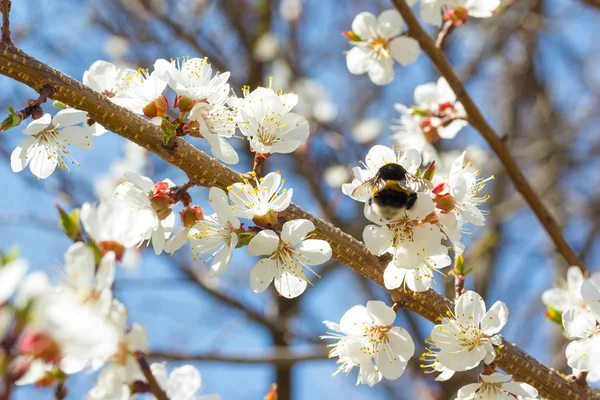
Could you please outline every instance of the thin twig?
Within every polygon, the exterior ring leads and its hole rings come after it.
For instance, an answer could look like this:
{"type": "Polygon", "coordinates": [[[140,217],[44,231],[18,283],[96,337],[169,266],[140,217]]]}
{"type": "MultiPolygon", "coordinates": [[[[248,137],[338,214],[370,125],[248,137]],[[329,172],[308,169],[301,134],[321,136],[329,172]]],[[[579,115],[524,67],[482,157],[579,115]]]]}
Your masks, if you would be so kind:
{"type": "Polygon", "coordinates": [[[166,394],[160,386],[153,375],[149,365],[142,352],[135,352],[135,357],[141,369],[144,376],[148,382],[149,388],[151,393],[159,400],[169,400],[166,394]]]}
{"type": "Polygon", "coordinates": [[[484,138],[503,164],[516,189],[520,192],[538,219],[553,241],[557,250],[570,265],[577,265],[586,270],[583,262],[573,250],[563,236],[560,227],[531,186],[510,153],[504,142],[487,122],[455,73],[444,53],[437,48],[434,42],[422,27],[405,0],[391,0],[401,14],[409,29],[411,36],[418,41],[422,49],[429,57],[449,84],[464,107],[470,123],[484,138]]]}
{"type": "Polygon", "coordinates": [[[11,7],[11,0],[2,0],[2,41],[6,43],[12,43],[10,33],[10,20],[9,15],[11,7]]]}
{"type": "Polygon", "coordinates": [[[320,360],[328,358],[328,351],[326,346],[317,346],[306,351],[295,353],[285,346],[281,346],[275,348],[267,353],[257,356],[213,354],[187,354],[157,351],[148,353],[146,357],[160,360],[181,361],[223,362],[229,363],[252,364],[268,364],[285,365],[289,366],[296,363],[301,362],[320,360]]]}

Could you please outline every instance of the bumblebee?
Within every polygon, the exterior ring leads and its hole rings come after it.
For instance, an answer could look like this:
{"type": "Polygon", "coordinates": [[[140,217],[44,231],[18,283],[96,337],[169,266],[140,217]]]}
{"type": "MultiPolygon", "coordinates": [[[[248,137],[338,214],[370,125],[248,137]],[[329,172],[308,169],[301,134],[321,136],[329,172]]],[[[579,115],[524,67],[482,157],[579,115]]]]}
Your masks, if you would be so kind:
{"type": "Polygon", "coordinates": [[[354,189],[351,196],[361,201],[366,201],[373,211],[378,215],[388,220],[395,220],[403,216],[406,210],[412,209],[416,203],[417,199],[417,192],[432,190],[433,186],[430,181],[415,176],[409,173],[405,168],[398,164],[394,163],[390,163],[381,167],[378,171],[375,176],[354,189]]]}

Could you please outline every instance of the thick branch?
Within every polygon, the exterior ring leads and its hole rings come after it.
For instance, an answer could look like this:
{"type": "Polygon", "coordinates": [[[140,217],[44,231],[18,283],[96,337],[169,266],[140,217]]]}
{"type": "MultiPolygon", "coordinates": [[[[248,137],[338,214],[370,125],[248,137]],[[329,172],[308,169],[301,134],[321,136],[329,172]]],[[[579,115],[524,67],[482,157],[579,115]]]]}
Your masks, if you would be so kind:
{"type": "Polygon", "coordinates": [[[465,89],[462,83],[453,70],[444,53],[437,48],[434,42],[420,24],[405,0],[391,0],[406,21],[411,36],[418,41],[422,49],[429,57],[449,84],[464,107],[470,123],[484,138],[503,164],[516,189],[520,192],[544,228],[548,233],[555,245],[557,250],[570,265],[577,265],[585,269],[583,262],[573,250],[563,236],[560,227],[531,186],[510,153],[506,145],[488,123],[465,89]]]}
{"type": "MultiPolygon", "coordinates": [[[[90,117],[112,131],[149,150],[186,173],[190,180],[202,186],[224,188],[240,180],[239,174],[208,156],[180,138],[176,138],[174,148],[166,149],[162,144],[162,132],[147,121],[114,104],[108,99],[71,78],[25,54],[11,45],[0,43],[0,73],[19,81],[38,91],[48,84],[55,89],[54,98],[78,109],[87,111],[90,117]]],[[[498,367],[515,376],[515,379],[529,383],[536,387],[545,398],[552,400],[600,400],[597,396],[542,364],[506,340],[502,350],[503,358],[497,362],[498,367]]],[[[283,220],[302,218],[311,220],[316,227],[317,237],[326,240],[331,244],[334,258],[382,286],[385,263],[369,252],[363,244],[330,224],[313,216],[295,205],[291,205],[286,211],[280,214],[283,220]]],[[[397,290],[390,292],[394,301],[432,321],[439,321],[454,304],[433,290],[422,293],[414,293],[397,290]]]]}

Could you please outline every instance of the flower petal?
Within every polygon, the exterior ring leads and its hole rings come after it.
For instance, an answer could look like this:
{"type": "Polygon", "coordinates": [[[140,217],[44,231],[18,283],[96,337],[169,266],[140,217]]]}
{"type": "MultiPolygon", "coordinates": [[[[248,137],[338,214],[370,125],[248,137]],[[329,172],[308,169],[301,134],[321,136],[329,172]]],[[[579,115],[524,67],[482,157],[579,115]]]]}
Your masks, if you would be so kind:
{"type": "Polygon", "coordinates": [[[329,243],[323,240],[315,239],[303,240],[296,249],[297,253],[301,257],[303,262],[308,265],[317,265],[322,264],[326,262],[331,259],[332,255],[332,251],[331,247],[329,243]]]}
{"type": "Polygon", "coordinates": [[[478,325],[485,314],[486,310],[485,303],[482,297],[474,291],[468,291],[460,296],[455,305],[455,314],[457,319],[470,325],[478,325]]]}
{"type": "Polygon", "coordinates": [[[577,338],[583,338],[592,334],[596,325],[596,320],[593,315],[592,312],[580,306],[574,306],[563,313],[562,318],[563,326],[568,335],[577,338]]]}
{"type": "Polygon", "coordinates": [[[184,365],[184,366],[174,369],[171,373],[168,379],[168,385],[167,394],[170,399],[192,399],[201,386],[201,377],[197,369],[190,365],[184,365]]]}
{"type": "Polygon", "coordinates": [[[581,295],[588,304],[590,308],[596,319],[596,320],[600,321],[600,292],[596,286],[589,280],[586,280],[581,287],[581,295]]]}
{"type": "Polygon", "coordinates": [[[231,245],[225,245],[214,254],[213,260],[211,264],[209,275],[210,278],[218,276],[222,274],[227,271],[230,265],[234,249],[237,244],[237,234],[232,235],[231,245]]]}
{"type": "Polygon", "coordinates": [[[502,385],[502,389],[503,389],[512,394],[518,396],[528,397],[533,398],[537,398],[539,392],[532,386],[522,382],[507,382],[502,385]]]}
{"type": "Polygon", "coordinates": [[[398,37],[391,41],[389,45],[389,50],[391,55],[396,61],[402,65],[407,65],[412,63],[416,61],[420,53],[420,48],[418,43],[415,39],[408,37],[398,37]]]}
{"type": "Polygon", "coordinates": [[[271,230],[263,230],[256,235],[252,239],[248,245],[247,249],[248,255],[261,256],[265,256],[273,254],[276,251],[279,244],[279,238],[275,232],[271,230]]]}
{"type": "Polygon", "coordinates": [[[74,125],[81,124],[85,123],[88,119],[87,112],[78,110],[71,108],[67,108],[60,111],[56,114],[52,120],[52,124],[56,127],[60,127],[62,128],[74,125]]]}
{"type": "Polygon", "coordinates": [[[346,64],[348,69],[351,74],[357,75],[361,75],[367,72],[373,61],[370,57],[370,52],[364,48],[356,46],[349,50],[346,55],[346,64]]]}
{"type": "Polygon", "coordinates": [[[49,127],[52,121],[52,118],[50,114],[46,113],[41,117],[37,119],[32,120],[28,125],[22,132],[23,134],[29,136],[34,135],[40,132],[49,127]]]}
{"type": "Polygon", "coordinates": [[[290,272],[284,271],[275,276],[274,285],[278,293],[287,298],[293,298],[297,297],[302,294],[305,290],[308,284],[306,280],[290,272]]]}
{"type": "Polygon", "coordinates": [[[358,35],[363,39],[368,39],[376,35],[377,31],[378,22],[375,16],[368,12],[360,12],[354,19],[352,23],[352,31],[358,35]]]}
{"type": "Polygon", "coordinates": [[[366,308],[372,319],[377,325],[392,325],[396,318],[396,314],[391,307],[387,306],[383,301],[373,300],[367,302],[366,308]]]}
{"type": "Polygon", "coordinates": [[[266,258],[263,258],[255,264],[250,273],[250,282],[252,290],[257,293],[263,292],[270,284],[273,280],[277,271],[277,262],[274,260],[266,258]]]}
{"type": "Polygon", "coordinates": [[[386,289],[391,290],[396,289],[400,287],[404,281],[406,273],[406,269],[397,267],[395,263],[390,262],[386,268],[384,272],[384,282],[386,289]]]}
{"type": "Polygon", "coordinates": [[[391,231],[385,227],[380,227],[376,225],[369,225],[364,228],[363,234],[363,240],[370,252],[376,255],[380,255],[388,251],[392,243],[393,235],[391,231]]]}
{"type": "Polygon", "coordinates": [[[395,9],[389,9],[384,11],[380,14],[378,18],[378,22],[377,31],[379,35],[384,37],[389,38],[397,36],[401,33],[403,26],[404,22],[399,12],[395,9]]]}
{"type": "Polygon", "coordinates": [[[481,321],[481,325],[480,326],[482,330],[486,335],[491,336],[499,333],[502,328],[507,324],[509,311],[506,305],[502,301],[497,301],[486,313],[481,321]]]}
{"type": "Polygon", "coordinates": [[[304,219],[299,219],[295,220],[292,220],[285,223],[282,228],[281,236],[281,240],[288,244],[293,246],[299,243],[311,232],[315,230],[315,226],[311,221],[304,219]]]}
{"type": "Polygon", "coordinates": [[[49,152],[46,146],[38,145],[34,150],[33,148],[31,159],[29,163],[29,167],[32,174],[36,176],[40,179],[44,179],[50,176],[55,170],[58,163],[57,156],[55,152],[49,152]]]}
{"type": "Polygon", "coordinates": [[[11,168],[13,172],[19,172],[23,170],[27,165],[30,161],[32,156],[34,153],[37,143],[37,138],[33,136],[28,136],[21,141],[11,154],[10,163],[11,161],[11,168]]]}
{"type": "Polygon", "coordinates": [[[383,86],[388,84],[392,82],[395,76],[394,67],[392,60],[388,59],[382,59],[371,62],[368,68],[368,73],[369,77],[373,83],[379,86],[383,86]]]}

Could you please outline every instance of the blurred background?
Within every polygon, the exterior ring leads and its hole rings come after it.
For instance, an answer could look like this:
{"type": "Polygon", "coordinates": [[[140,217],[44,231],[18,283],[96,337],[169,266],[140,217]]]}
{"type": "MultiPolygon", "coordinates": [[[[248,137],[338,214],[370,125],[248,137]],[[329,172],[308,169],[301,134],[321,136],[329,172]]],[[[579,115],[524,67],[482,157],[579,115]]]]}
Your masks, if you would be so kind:
{"type": "MultiPolygon", "coordinates": [[[[423,54],[415,64],[396,68],[396,78],[388,87],[375,87],[366,76],[353,76],[346,70],[344,53],[350,46],[340,32],[349,30],[354,16],[363,10],[377,13],[392,6],[386,0],[53,0],[13,1],[11,16],[13,39],[25,52],[78,79],[95,60],[104,59],[122,66],[151,68],[156,58],[207,56],[216,70],[231,71],[231,87],[266,85],[271,75],[274,87],[297,93],[301,101],[296,110],[311,122],[311,138],[293,155],[275,155],[267,160],[265,171],[280,170],[294,192],[294,202],[360,239],[366,222],[360,205],[341,194],[340,185],[350,180],[350,171],[374,144],[392,145],[392,120],[399,117],[392,104],[412,105],[415,86],[437,80],[438,74],[423,54]]],[[[337,367],[318,337],[325,332],[322,320],[338,321],[347,308],[378,298],[392,305],[382,289],[334,261],[317,268],[322,277],[297,300],[280,299],[273,290],[256,295],[249,287],[249,270],[256,261],[238,249],[228,272],[217,279],[207,280],[203,262],[194,263],[187,246],[172,257],[145,248],[127,257],[127,266],[118,271],[115,296],[127,305],[131,320],[147,326],[154,360],[167,360],[170,368],[187,362],[197,366],[203,377],[203,394],[219,393],[226,399],[262,399],[274,381],[279,385],[280,399],[453,399],[457,388],[474,381],[479,370],[458,374],[450,382],[440,383],[420,369],[417,355],[401,379],[372,387],[355,387],[356,375],[330,377],[337,367]]],[[[487,119],[505,137],[517,161],[562,226],[568,240],[592,271],[599,264],[600,198],[598,169],[600,149],[600,2],[596,0],[518,0],[490,20],[472,20],[455,31],[445,45],[447,54],[487,119]]],[[[544,318],[540,294],[566,274],[566,265],[481,138],[468,127],[453,140],[434,143],[444,165],[468,147],[467,157],[495,180],[488,185],[488,223],[465,239],[467,267],[475,268],[466,285],[483,295],[489,304],[502,299],[512,312],[503,335],[542,361],[566,373],[565,342],[559,327],[544,318]]],[[[109,196],[126,171],[134,170],[158,180],[168,177],[178,185],[187,182],[184,174],[112,133],[96,138],[94,151],[73,151],[81,166],[68,173],[63,169],[41,182],[26,172],[13,174],[8,157],[22,137],[19,128],[0,134],[0,180],[4,194],[0,199],[0,246],[4,249],[18,243],[32,270],[45,270],[57,281],[69,241],[58,228],[55,203],[68,209],[109,196]]],[[[23,108],[28,98],[38,98],[28,87],[1,77],[0,108],[23,108]]],[[[421,352],[432,325],[418,316],[400,311],[397,324],[409,330],[421,352]]],[[[81,374],[68,380],[69,399],[82,399],[94,383],[95,374],[81,374]]],[[[52,398],[49,391],[24,386],[13,395],[15,400],[52,398]]],[[[241,172],[252,170],[252,159],[244,141],[236,142],[241,161],[234,168],[241,172]]],[[[194,203],[204,206],[208,190],[192,188],[194,203]]],[[[438,274],[436,290],[445,293],[444,277],[438,274]]],[[[195,145],[206,150],[203,140],[190,138],[195,145]]],[[[47,104],[44,111],[56,112],[47,104]]]]}

